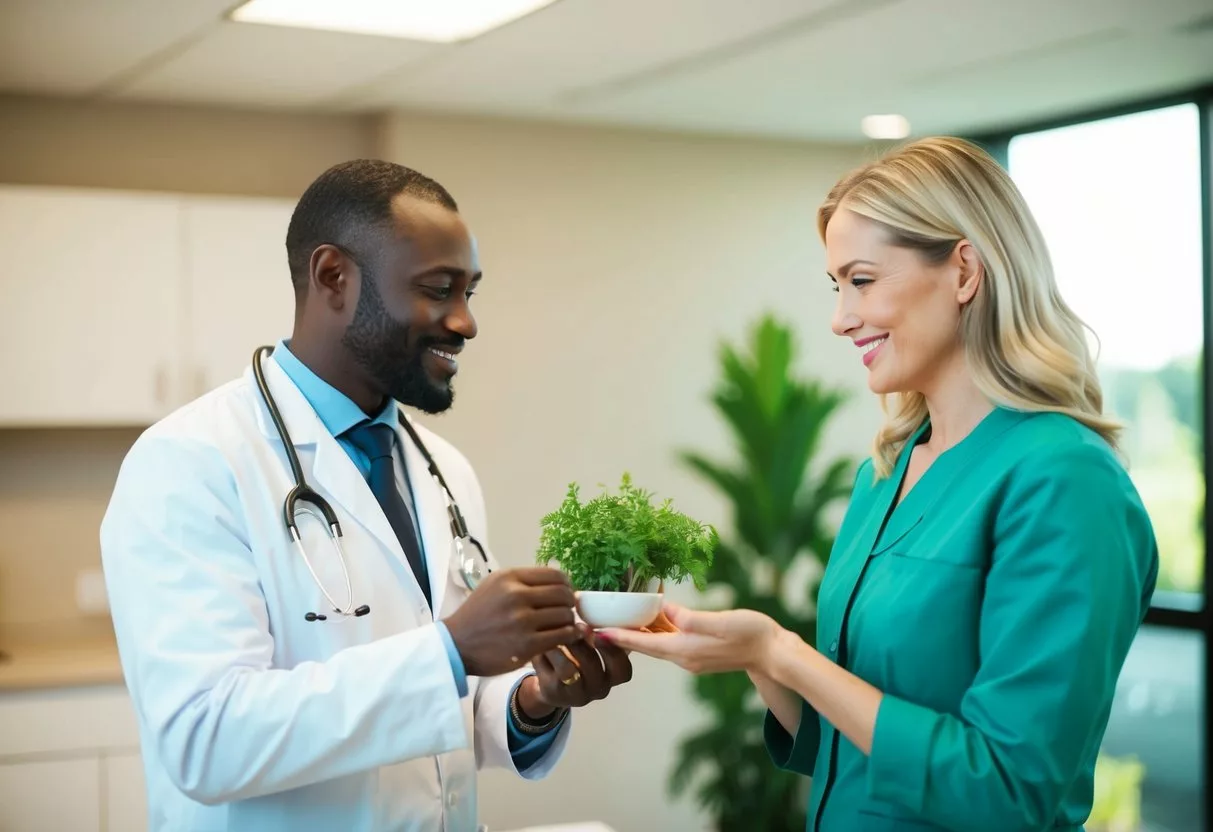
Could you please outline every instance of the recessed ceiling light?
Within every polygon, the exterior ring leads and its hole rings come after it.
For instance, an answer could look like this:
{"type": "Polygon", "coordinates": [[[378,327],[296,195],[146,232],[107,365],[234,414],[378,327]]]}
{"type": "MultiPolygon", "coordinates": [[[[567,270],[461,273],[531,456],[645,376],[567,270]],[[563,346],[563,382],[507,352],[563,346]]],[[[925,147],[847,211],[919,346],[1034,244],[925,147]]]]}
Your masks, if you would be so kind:
{"type": "Polygon", "coordinates": [[[864,117],[861,121],[861,129],[869,138],[878,139],[902,139],[910,134],[910,124],[904,116],[893,114],[877,114],[864,117]]]}
{"type": "Polygon", "coordinates": [[[556,0],[249,0],[231,13],[231,18],[236,21],[384,36],[446,43],[470,39],[551,4],[556,0]]]}

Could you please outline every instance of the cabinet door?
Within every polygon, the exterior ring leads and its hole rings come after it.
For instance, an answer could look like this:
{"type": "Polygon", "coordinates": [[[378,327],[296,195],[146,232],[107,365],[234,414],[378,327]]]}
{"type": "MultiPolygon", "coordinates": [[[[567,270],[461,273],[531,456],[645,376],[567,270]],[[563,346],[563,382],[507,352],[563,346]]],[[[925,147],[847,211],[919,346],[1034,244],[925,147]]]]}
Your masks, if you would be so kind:
{"type": "Polygon", "coordinates": [[[198,395],[239,376],[248,367],[255,348],[290,336],[294,317],[294,297],[286,255],[285,238],[294,203],[286,200],[233,197],[187,197],[184,201],[185,257],[187,275],[190,342],[188,375],[193,395],[198,395]]]}
{"type": "Polygon", "coordinates": [[[105,756],[101,761],[104,770],[105,796],[104,801],[107,832],[146,832],[148,827],[147,798],[143,768],[140,753],[105,756]]]}
{"type": "Polygon", "coordinates": [[[83,757],[75,759],[0,764],[0,829],[9,832],[98,832],[102,827],[100,818],[99,763],[97,757],[83,757]]]}
{"type": "Polygon", "coordinates": [[[0,188],[0,250],[3,254],[4,292],[0,317],[0,426],[39,425],[143,425],[158,419],[179,402],[174,374],[178,366],[182,291],[179,201],[175,197],[139,193],[9,186],[0,188]]]}

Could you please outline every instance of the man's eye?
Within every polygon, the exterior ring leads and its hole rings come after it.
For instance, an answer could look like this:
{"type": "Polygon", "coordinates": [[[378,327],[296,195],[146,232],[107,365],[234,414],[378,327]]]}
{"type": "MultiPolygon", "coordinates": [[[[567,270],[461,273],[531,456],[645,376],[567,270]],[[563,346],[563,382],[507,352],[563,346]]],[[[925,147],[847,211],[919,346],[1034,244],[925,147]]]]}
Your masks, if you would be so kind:
{"type": "Polygon", "coordinates": [[[445,300],[449,298],[452,290],[450,286],[432,286],[426,287],[426,291],[438,300],[445,300]]]}

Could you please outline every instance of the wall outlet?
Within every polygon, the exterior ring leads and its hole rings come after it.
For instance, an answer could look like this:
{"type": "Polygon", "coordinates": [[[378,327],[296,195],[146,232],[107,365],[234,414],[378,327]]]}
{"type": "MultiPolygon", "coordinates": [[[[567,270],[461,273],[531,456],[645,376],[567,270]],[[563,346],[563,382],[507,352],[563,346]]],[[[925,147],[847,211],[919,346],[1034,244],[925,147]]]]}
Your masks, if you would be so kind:
{"type": "Polygon", "coordinates": [[[109,614],[108,597],[102,569],[90,569],[78,572],[76,576],[76,603],[79,610],[87,614],[109,614]]]}

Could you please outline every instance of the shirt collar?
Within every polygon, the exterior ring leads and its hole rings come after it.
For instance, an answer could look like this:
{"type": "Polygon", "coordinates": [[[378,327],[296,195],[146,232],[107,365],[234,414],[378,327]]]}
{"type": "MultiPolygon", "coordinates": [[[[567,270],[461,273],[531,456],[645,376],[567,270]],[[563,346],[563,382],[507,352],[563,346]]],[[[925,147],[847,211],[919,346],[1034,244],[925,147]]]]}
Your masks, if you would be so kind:
{"type": "Polygon", "coordinates": [[[298,388],[332,436],[338,436],[357,425],[369,421],[386,424],[394,430],[397,422],[397,407],[395,402],[389,399],[379,413],[372,420],[349,398],[317,375],[291,352],[285,340],[280,340],[275,347],[272,357],[298,388]]]}

